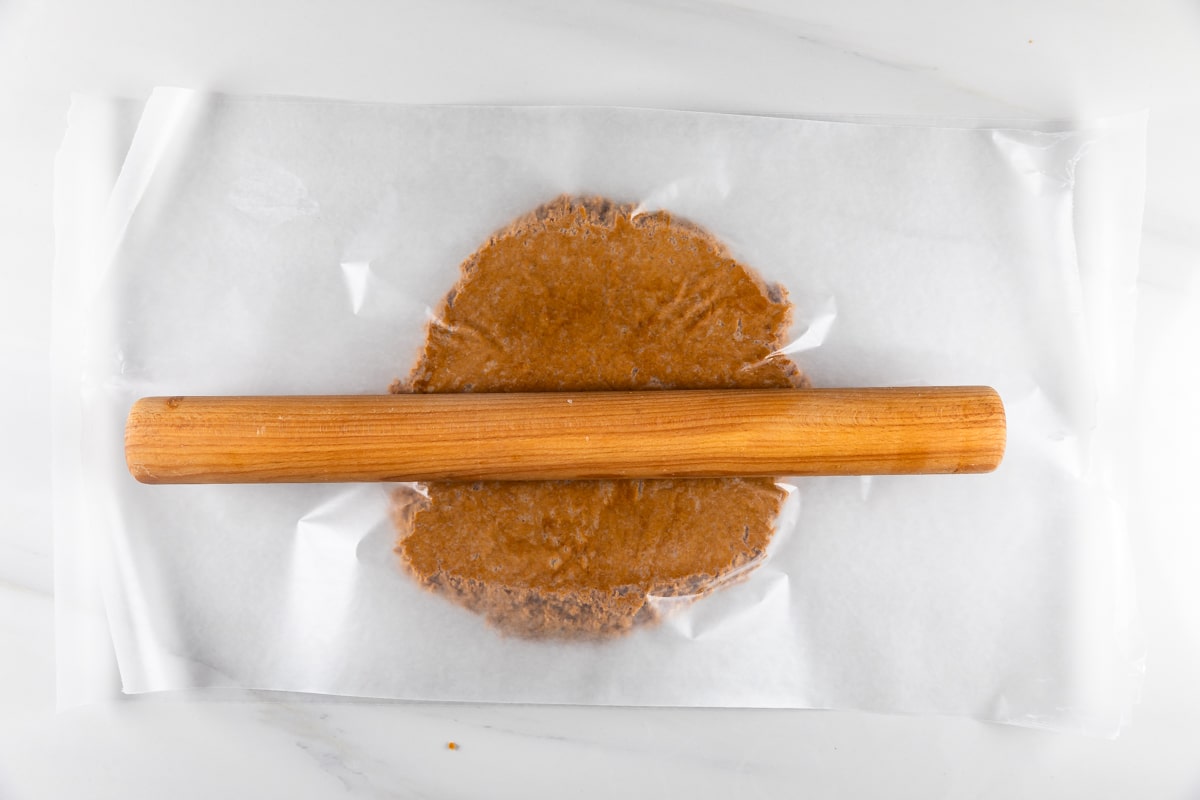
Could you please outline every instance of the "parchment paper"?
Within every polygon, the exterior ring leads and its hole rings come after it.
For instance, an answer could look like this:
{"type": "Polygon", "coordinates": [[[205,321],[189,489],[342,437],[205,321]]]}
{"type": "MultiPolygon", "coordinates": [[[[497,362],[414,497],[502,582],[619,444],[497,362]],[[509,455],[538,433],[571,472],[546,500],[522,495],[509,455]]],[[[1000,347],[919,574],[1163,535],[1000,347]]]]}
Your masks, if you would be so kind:
{"type": "MultiPolygon", "coordinates": [[[[78,548],[85,548],[125,693],[200,687],[244,687],[391,698],[516,702],[845,708],[951,714],[1111,736],[1129,713],[1139,674],[1115,459],[1121,410],[1120,349],[1127,340],[1140,215],[1144,118],[1045,130],[840,122],[626,109],[416,107],[228,97],[161,89],[150,99],[102,215],[59,255],[56,337],[59,364],[57,466],[64,502],[57,525],[61,582],[81,581],[78,548]],[[409,371],[433,307],[456,280],[459,262],[512,218],[563,192],[601,194],[690,218],[726,241],[738,259],[789,288],[797,313],[789,352],[818,386],[985,384],[996,387],[1008,406],[1009,449],[1001,469],[991,475],[797,479],[767,562],[747,580],[619,640],[587,643],[525,640],[498,635],[477,616],[419,588],[397,565],[385,485],[141,486],[126,473],[122,449],[123,418],[137,396],[183,394],[378,393],[409,371]]],[[[82,668],[60,663],[60,678],[79,683],[82,668]]]]}

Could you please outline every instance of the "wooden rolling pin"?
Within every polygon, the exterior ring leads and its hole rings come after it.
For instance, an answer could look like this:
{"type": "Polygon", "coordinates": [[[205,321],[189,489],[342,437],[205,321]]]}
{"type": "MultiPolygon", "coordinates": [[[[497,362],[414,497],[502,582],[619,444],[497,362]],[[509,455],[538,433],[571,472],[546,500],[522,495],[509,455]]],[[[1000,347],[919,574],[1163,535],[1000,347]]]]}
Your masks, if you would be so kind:
{"type": "Polygon", "coordinates": [[[989,472],[1000,464],[1006,442],[1005,410],[995,390],[984,387],[924,387],[912,388],[655,391],[640,392],[407,394],[374,396],[156,397],[137,400],[128,417],[125,435],[126,460],[131,474],[143,483],[221,483],[559,479],[951,473],[989,472]]]}

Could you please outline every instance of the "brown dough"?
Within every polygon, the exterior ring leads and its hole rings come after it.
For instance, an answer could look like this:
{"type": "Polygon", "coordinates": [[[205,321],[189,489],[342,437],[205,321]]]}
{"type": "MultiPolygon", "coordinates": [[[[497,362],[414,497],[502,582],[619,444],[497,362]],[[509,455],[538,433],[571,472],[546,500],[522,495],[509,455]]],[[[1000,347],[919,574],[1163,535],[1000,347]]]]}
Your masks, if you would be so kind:
{"type": "MultiPolygon", "coordinates": [[[[392,384],[393,392],[462,392],[801,387],[808,383],[792,361],[773,353],[782,345],[791,312],[784,288],[765,284],[702,229],[661,212],[646,213],[599,198],[563,197],[543,206],[499,232],[462,264],[460,282],[450,291],[429,328],[426,346],[408,382],[392,384]]],[[[505,632],[535,636],[592,636],[617,633],[656,616],[650,597],[701,596],[756,564],[766,550],[784,494],[769,478],[687,480],[429,483],[426,496],[402,488],[393,498],[401,559],[417,580],[475,611],[505,632]]]]}

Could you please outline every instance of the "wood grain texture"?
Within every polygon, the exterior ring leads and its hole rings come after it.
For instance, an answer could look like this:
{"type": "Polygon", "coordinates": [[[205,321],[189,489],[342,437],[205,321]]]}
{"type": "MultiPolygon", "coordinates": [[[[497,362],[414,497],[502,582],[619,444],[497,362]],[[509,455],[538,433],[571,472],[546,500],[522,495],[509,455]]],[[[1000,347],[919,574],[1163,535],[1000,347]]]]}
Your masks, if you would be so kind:
{"type": "Polygon", "coordinates": [[[917,388],[679,391],[512,394],[421,394],[366,396],[206,397],[143,398],[135,403],[126,423],[126,459],[131,474],[143,483],[217,483],[628,478],[949,473],[988,472],[998,467],[1007,437],[1003,404],[995,391],[985,387],[923,387],[917,388]]]}

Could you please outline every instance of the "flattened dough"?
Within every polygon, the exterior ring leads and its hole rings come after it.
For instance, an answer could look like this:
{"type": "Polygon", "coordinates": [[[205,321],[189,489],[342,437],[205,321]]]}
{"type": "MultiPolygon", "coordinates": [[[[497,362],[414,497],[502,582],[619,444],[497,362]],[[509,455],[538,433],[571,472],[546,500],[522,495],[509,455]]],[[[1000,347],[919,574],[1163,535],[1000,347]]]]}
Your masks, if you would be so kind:
{"type": "MultiPolygon", "coordinates": [[[[393,383],[392,392],[482,392],[804,387],[807,380],[794,364],[779,354],[792,310],[782,287],[766,285],[702,229],[661,212],[647,213],[600,198],[563,196],[501,230],[461,265],[461,276],[429,326],[425,348],[408,381],[393,383]]],[[[407,569],[426,586],[479,613],[504,632],[530,636],[604,636],[656,618],[654,597],[701,596],[755,565],[769,543],[784,494],[769,478],[687,480],[429,483],[426,496],[403,488],[393,498],[399,553],[407,569]]]]}

